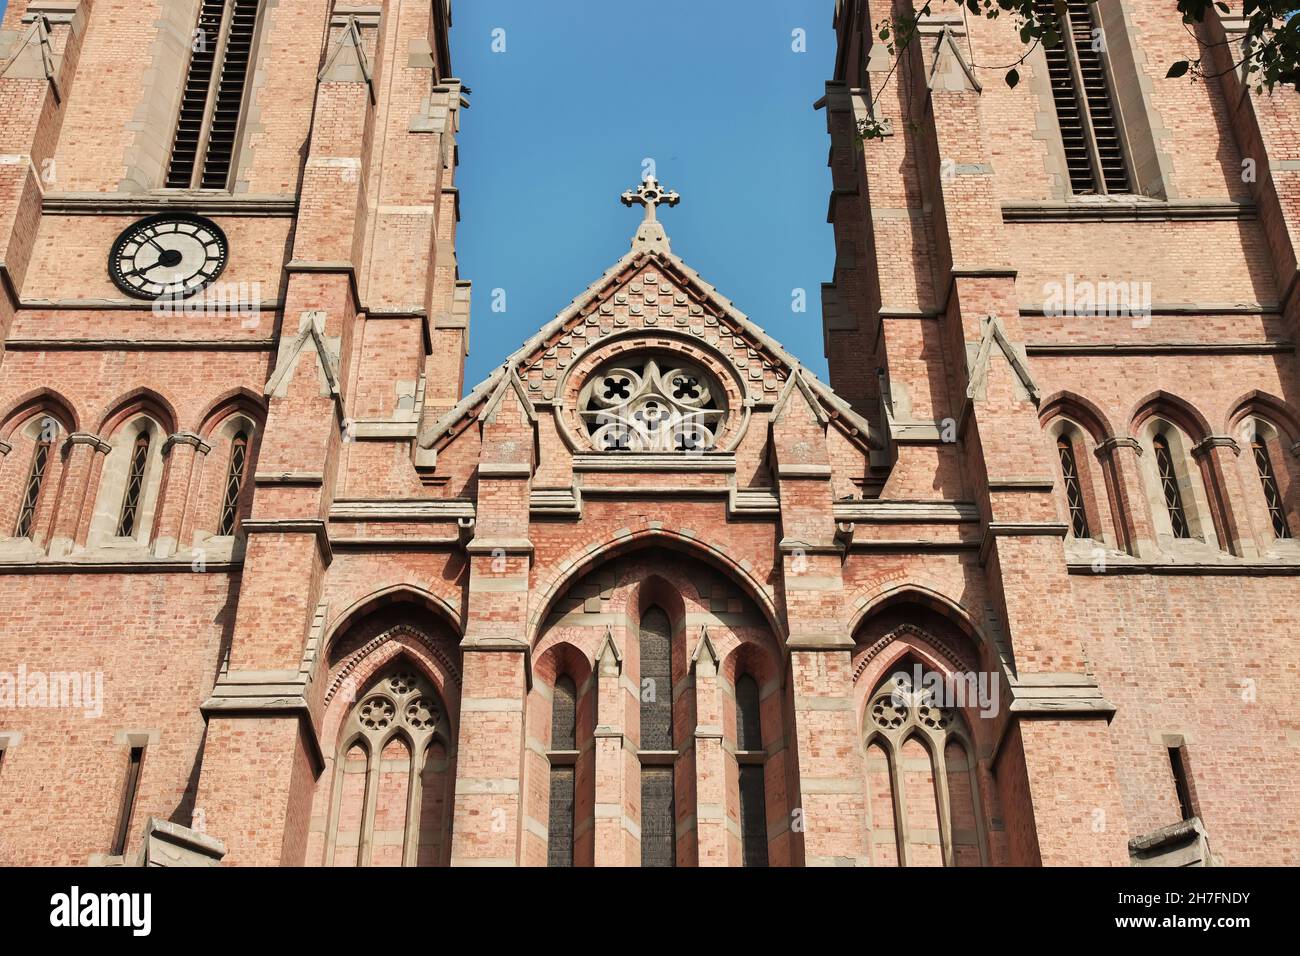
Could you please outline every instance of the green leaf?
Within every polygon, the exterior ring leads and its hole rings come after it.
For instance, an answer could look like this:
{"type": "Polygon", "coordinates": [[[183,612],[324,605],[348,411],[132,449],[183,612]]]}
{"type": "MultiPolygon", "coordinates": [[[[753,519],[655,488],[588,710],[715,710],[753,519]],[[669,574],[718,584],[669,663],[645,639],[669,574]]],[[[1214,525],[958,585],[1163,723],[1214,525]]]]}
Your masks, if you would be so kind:
{"type": "Polygon", "coordinates": [[[1216,2],[1215,6],[1225,15],[1230,15],[1230,10],[1229,6],[1225,3],[1221,2],[1216,2]]]}
{"type": "Polygon", "coordinates": [[[1189,69],[1190,65],[1187,59],[1173,63],[1166,74],[1166,78],[1177,78],[1186,75],[1189,69]]]}
{"type": "Polygon", "coordinates": [[[1016,87],[1020,80],[1020,75],[1018,70],[1014,69],[1009,70],[1005,77],[1007,85],[1011,88],[1016,87]]]}

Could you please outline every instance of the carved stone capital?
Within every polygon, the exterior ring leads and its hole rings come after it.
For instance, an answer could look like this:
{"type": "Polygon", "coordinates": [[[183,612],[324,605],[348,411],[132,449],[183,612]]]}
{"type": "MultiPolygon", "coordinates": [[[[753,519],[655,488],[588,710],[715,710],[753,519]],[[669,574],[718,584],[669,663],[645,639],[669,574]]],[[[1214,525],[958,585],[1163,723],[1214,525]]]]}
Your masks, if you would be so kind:
{"type": "Polygon", "coordinates": [[[1143,448],[1138,440],[1130,437],[1110,437],[1098,443],[1094,452],[1097,458],[1104,461],[1112,456],[1115,450],[1122,448],[1132,449],[1140,457],[1143,453],[1143,448]]]}
{"type": "Polygon", "coordinates": [[[1220,436],[1210,435],[1191,448],[1191,455],[1198,460],[1210,454],[1217,448],[1229,448],[1235,455],[1240,456],[1240,446],[1236,440],[1229,436],[1220,436]]]}
{"type": "Polygon", "coordinates": [[[177,432],[166,439],[162,446],[162,455],[168,456],[175,445],[188,445],[194,447],[199,453],[206,454],[211,451],[211,446],[195,433],[189,432],[177,432]]]}
{"type": "Polygon", "coordinates": [[[90,445],[93,450],[106,455],[111,450],[112,446],[96,435],[90,433],[76,432],[67,436],[64,448],[65,453],[70,453],[75,445],[90,445]]]}

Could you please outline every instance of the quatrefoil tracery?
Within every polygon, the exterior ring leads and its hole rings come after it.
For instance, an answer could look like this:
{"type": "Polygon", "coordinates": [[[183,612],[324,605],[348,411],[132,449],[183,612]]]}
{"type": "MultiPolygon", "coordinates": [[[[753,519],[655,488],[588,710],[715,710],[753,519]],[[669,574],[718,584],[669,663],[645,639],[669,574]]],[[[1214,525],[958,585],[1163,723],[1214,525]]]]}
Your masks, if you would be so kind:
{"type": "Polygon", "coordinates": [[[624,361],[620,365],[609,367],[592,376],[583,389],[579,402],[579,412],[594,446],[602,451],[705,451],[713,448],[726,413],[722,390],[706,372],[692,365],[650,358],[638,363],[624,361]]]}

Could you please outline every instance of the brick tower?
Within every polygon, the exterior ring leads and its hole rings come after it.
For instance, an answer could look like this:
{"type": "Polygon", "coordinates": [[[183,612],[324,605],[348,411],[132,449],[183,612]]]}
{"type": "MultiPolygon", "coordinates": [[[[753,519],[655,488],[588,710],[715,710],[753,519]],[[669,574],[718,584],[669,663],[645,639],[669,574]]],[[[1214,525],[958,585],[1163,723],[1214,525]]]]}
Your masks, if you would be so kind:
{"type": "MultiPolygon", "coordinates": [[[[476,387],[463,387],[470,289],[455,266],[457,132],[467,93],[450,74],[450,4],[278,0],[12,0],[0,45],[0,863],[123,865],[898,865],[1294,863],[1300,828],[1294,761],[1300,467],[1296,364],[1297,109],[1285,94],[1253,95],[1231,74],[1196,85],[1158,79],[1186,36],[1166,2],[1066,4],[1072,32],[1063,50],[1031,53],[1013,90],[983,67],[1021,54],[1013,31],[941,9],[891,75],[865,2],[836,3],[839,57],[823,101],[832,141],[835,276],[824,292],[829,386],[673,252],[661,214],[680,197],[651,178],[621,196],[640,218],[628,251],[476,387]],[[883,138],[861,139],[875,118],[892,120],[883,138]]],[[[1240,26],[1213,13],[1204,40],[1229,38],[1240,26]]]]}

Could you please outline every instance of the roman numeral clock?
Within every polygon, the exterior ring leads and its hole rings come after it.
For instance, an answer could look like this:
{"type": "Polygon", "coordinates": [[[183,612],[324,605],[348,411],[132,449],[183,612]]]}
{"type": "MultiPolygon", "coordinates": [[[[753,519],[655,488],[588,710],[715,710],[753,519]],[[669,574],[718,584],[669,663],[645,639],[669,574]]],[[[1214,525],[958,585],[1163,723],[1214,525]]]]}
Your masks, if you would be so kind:
{"type": "Polygon", "coordinates": [[[184,298],[200,291],[217,279],[225,268],[228,257],[228,243],[224,232],[212,221],[192,214],[167,212],[146,218],[131,225],[115,240],[110,253],[108,267],[113,282],[125,294],[138,299],[184,298]]]}

